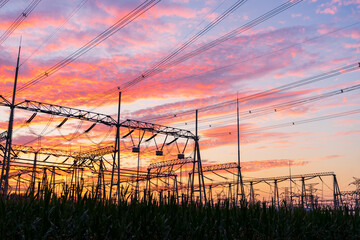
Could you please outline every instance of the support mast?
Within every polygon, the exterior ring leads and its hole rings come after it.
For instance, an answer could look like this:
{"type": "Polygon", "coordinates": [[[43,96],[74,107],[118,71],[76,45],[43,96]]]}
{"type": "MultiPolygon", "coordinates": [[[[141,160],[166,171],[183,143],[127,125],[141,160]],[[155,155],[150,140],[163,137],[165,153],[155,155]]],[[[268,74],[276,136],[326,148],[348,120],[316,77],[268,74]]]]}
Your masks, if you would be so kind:
{"type": "Polygon", "coordinates": [[[240,128],[239,124],[240,120],[239,111],[239,104],[238,95],[237,97],[237,135],[237,144],[238,150],[237,155],[238,159],[238,173],[237,190],[236,199],[236,203],[238,203],[238,198],[239,194],[241,195],[241,200],[244,200],[244,189],[242,176],[241,171],[240,151],[240,128]],[[241,193],[239,193],[239,189],[241,192],[241,193]],[[240,189],[238,188],[240,187],[240,189]],[[240,186],[239,185],[240,183],[240,186]]]}
{"type": "Polygon", "coordinates": [[[18,53],[17,63],[15,75],[14,85],[13,90],[12,101],[10,107],[10,114],[8,128],[5,153],[4,155],[3,166],[1,174],[0,186],[2,186],[4,181],[4,190],[3,194],[6,198],[7,194],[9,181],[8,183],[8,180],[10,168],[11,150],[12,142],[12,138],[13,124],[14,118],[15,102],[16,94],[17,82],[18,78],[19,66],[21,47],[21,39],[20,42],[18,53]],[[4,174],[4,169],[5,171],[5,177],[4,174]]]}

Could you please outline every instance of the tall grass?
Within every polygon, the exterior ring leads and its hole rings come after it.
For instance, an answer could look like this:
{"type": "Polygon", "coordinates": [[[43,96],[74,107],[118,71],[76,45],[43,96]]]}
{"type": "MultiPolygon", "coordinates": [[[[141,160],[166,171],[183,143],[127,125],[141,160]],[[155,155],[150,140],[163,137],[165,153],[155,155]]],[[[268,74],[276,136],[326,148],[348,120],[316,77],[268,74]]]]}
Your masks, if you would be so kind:
{"type": "Polygon", "coordinates": [[[74,201],[63,198],[52,197],[51,193],[47,192],[42,198],[38,199],[30,197],[0,199],[0,239],[7,239],[360,239],[360,219],[358,210],[351,212],[346,208],[341,209],[317,208],[310,211],[302,208],[293,208],[286,206],[278,208],[268,207],[264,204],[246,205],[239,207],[229,204],[212,206],[204,206],[184,203],[178,204],[172,199],[166,203],[159,203],[154,200],[138,202],[134,201],[130,202],[122,201],[118,204],[98,200],[86,196],[74,201]]]}

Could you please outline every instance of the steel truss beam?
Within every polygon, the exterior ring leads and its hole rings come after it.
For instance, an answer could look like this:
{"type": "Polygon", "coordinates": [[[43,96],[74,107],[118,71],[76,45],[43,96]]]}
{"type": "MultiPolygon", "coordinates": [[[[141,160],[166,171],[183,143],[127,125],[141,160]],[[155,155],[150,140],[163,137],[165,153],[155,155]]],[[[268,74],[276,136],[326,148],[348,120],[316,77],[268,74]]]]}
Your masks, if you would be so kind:
{"type": "Polygon", "coordinates": [[[63,157],[82,158],[93,158],[110,154],[114,152],[114,150],[113,146],[108,146],[101,148],[92,149],[88,151],[82,152],[72,152],[64,150],[47,148],[34,149],[33,147],[25,145],[13,145],[12,148],[14,152],[31,153],[35,153],[52,156],[59,157],[63,157]]]}
{"type": "Polygon", "coordinates": [[[181,165],[189,163],[193,163],[193,159],[191,158],[186,158],[184,159],[175,159],[159,162],[151,163],[148,168],[148,170],[157,169],[166,167],[170,167],[178,165],[181,165]]]}
{"type": "Polygon", "coordinates": [[[252,182],[255,184],[257,183],[271,181],[275,181],[275,180],[279,182],[284,181],[291,179],[300,179],[305,178],[303,179],[308,180],[317,177],[328,176],[332,176],[336,174],[333,172],[322,172],[318,173],[314,173],[295,175],[287,176],[283,176],[264,178],[257,178],[245,180],[243,181],[248,183],[252,182]]]}
{"type": "MultiPolygon", "coordinates": [[[[59,116],[67,118],[72,118],[106,125],[107,126],[115,126],[118,130],[121,127],[133,130],[137,130],[154,134],[154,135],[159,134],[175,137],[171,143],[175,141],[179,138],[187,139],[187,140],[191,139],[195,141],[195,145],[198,146],[198,137],[189,131],[187,130],[160,125],[151,123],[128,119],[122,122],[114,120],[111,116],[93,112],[51,104],[50,104],[27,100],[21,102],[15,105],[11,105],[6,99],[0,96],[0,106],[6,106],[29,111],[42,113],[59,116]]],[[[28,153],[41,154],[74,158],[74,165],[78,167],[88,161],[92,162],[95,157],[101,156],[112,153],[115,153],[116,149],[113,147],[106,147],[101,149],[97,149],[86,152],[72,152],[47,148],[43,148],[36,150],[28,146],[18,146],[14,145],[9,151],[28,153]]],[[[169,173],[167,176],[158,173],[155,177],[148,174],[139,177],[137,172],[137,182],[152,179],[150,178],[170,177],[169,173]]],[[[192,163],[199,162],[192,159],[186,161],[192,163]]],[[[196,157],[200,160],[200,154],[198,151],[196,157]]],[[[57,127],[61,127],[64,121],[57,127]]],[[[201,189],[199,189],[200,193],[200,200],[201,198],[201,189]]],[[[205,203],[206,201],[206,197],[204,192],[205,203]]],[[[120,187],[120,181],[117,186],[120,187]]],[[[192,193],[195,191],[192,187],[192,193]]],[[[201,166],[200,168],[201,173],[202,175],[201,166]]]]}
{"type": "Polygon", "coordinates": [[[121,127],[125,127],[126,128],[140,130],[150,132],[154,134],[161,134],[168,135],[172,136],[176,138],[186,138],[195,139],[195,135],[190,132],[190,131],[177,128],[169,127],[161,125],[150,123],[134,120],[127,119],[127,120],[121,123],[120,124],[121,127]]]}
{"type": "Polygon", "coordinates": [[[229,169],[238,168],[238,164],[234,162],[232,162],[230,163],[219,164],[204,166],[203,168],[203,172],[216,171],[225,170],[229,169]]]}
{"type": "MultiPolygon", "coordinates": [[[[30,100],[26,100],[15,105],[15,108],[36,112],[44,113],[48,114],[77,119],[103,124],[109,126],[117,126],[117,121],[110,116],[104,114],[88,111],[57,105],[45,103],[30,100]]],[[[169,127],[161,125],[150,123],[134,120],[128,119],[121,123],[120,122],[120,127],[124,127],[130,129],[134,129],[148,132],[173,136],[176,138],[181,138],[194,139],[195,135],[190,132],[190,131],[177,128],[169,127]]],[[[3,101],[0,102],[0,106],[6,106],[10,107],[10,103],[3,101]]],[[[0,100],[2,97],[0,94],[0,100]]]]}
{"type": "MultiPolygon", "coordinates": [[[[243,180],[243,183],[250,183],[255,184],[263,182],[275,181],[275,179],[278,183],[282,181],[293,179],[300,179],[305,178],[303,179],[308,180],[316,177],[327,176],[333,176],[336,174],[333,172],[322,172],[320,173],[314,173],[297,175],[287,176],[283,176],[264,178],[259,178],[249,179],[243,180]]],[[[226,181],[228,182],[223,182],[209,183],[205,185],[209,186],[211,185],[214,187],[223,186],[227,186],[230,184],[237,184],[237,182],[235,181],[226,181]]]]}
{"type": "Polygon", "coordinates": [[[116,122],[111,116],[84,110],[56,105],[38,102],[36,101],[26,100],[15,105],[16,108],[35,112],[39,112],[54,115],[72,118],[98,123],[104,124],[109,126],[116,125],[116,122]]]}
{"type": "Polygon", "coordinates": [[[137,181],[141,182],[142,181],[146,181],[152,179],[162,178],[177,177],[177,175],[175,174],[167,174],[153,175],[141,174],[137,180],[137,175],[127,176],[127,178],[121,180],[121,183],[131,182],[135,182],[137,181]]]}

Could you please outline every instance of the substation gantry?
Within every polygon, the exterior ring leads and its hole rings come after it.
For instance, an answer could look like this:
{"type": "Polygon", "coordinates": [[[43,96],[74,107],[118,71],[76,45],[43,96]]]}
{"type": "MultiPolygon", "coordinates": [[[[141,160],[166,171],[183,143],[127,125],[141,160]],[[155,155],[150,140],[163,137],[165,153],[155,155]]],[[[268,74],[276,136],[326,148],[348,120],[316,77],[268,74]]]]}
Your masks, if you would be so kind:
{"type": "MultiPolygon", "coordinates": [[[[111,179],[110,184],[105,184],[104,175],[105,171],[103,161],[99,165],[99,172],[98,187],[101,191],[104,197],[105,185],[109,185],[109,199],[120,198],[120,186],[121,182],[120,175],[121,171],[120,164],[120,128],[124,128],[128,131],[122,138],[130,137],[134,145],[131,152],[138,154],[138,164],[140,157],[140,143],[145,142],[154,141],[157,149],[156,153],[157,157],[162,155],[162,149],[165,145],[176,144],[178,149],[177,139],[185,139],[186,141],[183,151],[179,150],[178,159],[183,161],[185,149],[189,141],[193,141],[195,146],[194,151],[194,155],[191,161],[193,167],[190,181],[190,199],[192,202],[197,192],[200,198],[200,202],[206,202],[206,198],[199,145],[199,137],[187,130],[176,128],[140,121],[128,119],[122,122],[115,120],[109,115],[57,105],[44,103],[36,101],[26,100],[14,105],[14,108],[34,112],[30,119],[30,121],[35,117],[37,113],[41,113],[64,117],[61,123],[56,127],[61,128],[66,122],[70,118],[88,121],[93,123],[87,131],[92,129],[96,124],[102,124],[108,126],[115,126],[116,130],[115,147],[107,147],[104,149],[95,149],[87,153],[66,152],[53,149],[40,149],[45,155],[62,156],[75,159],[78,164],[72,164],[79,167],[84,165],[85,163],[92,164],[97,156],[100,160],[105,154],[112,154],[113,161],[111,169],[111,179]],[[160,149],[154,138],[158,135],[165,136],[165,140],[160,149]],[[133,137],[135,131],[139,132],[138,144],[134,144],[133,137]],[[117,196],[112,195],[113,186],[117,186],[117,196]],[[153,135],[145,141],[144,137],[145,133],[149,133],[153,135]],[[173,138],[170,142],[166,142],[169,136],[173,138]]],[[[10,169],[6,168],[7,160],[6,155],[11,155],[15,160],[17,156],[13,154],[16,149],[23,152],[32,153],[38,155],[40,150],[35,150],[24,146],[20,147],[15,145],[7,146],[9,142],[9,135],[6,131],[0,134],[0,141],[6,140],[6,147],[4,148],[4,160],[2,164],[1,186],[8,184],[8,177],[10,169]]],[[[148,181],[149,177],[143,178],[140,176],[139,163],[136,173],[135,199],[139,197],[139,182],[144,180],[148,181]]],[[[0,106],[11,107],[11,103],[0,95],[0,106]]],[[[36,167],[36,156],[32,163],[36,167]]],[[[121,94],[119,94],[119,106],[120,102],[121,94]]],[[[164,177],[157,174],[155,175],[158,177],[164,177]]],[[[196,123],[197,121],[197,110],[196,112],[196,123]]]]}
{"type": "MultiPolygon", "coordinates": [[[[283,176],[261,178],[245,179],[243,180],[243,184],[249,185],[249,198],[248,202],[251,204],[255,204],[255,194],[254,185],[262,183],[265,183],[269,185],[272,183],[274,184],[273,197],[273,204],[278,207],[280,204],[279,191],[278,184],[285,181],[289,181],[293,183],[296,181],[301,181],[301,193],[297,195],[290,190],[290,204],[292,204],[294,197],[299,197],[300,201],[300,205],[304,207],[314,207],[314,204],[312,196],[307,194],[306,185],[307,187],[306,181],[316,178],[318,178],[323,182],[322,177],[332,177],[333,183],[333,198],[332,203],[334,207],[338,207],[343,205],[342,194],[340,191],[335,172],[321,172],[319,173],[314,173],[283,176]]],[[[208,198],[211,203],[213,198],[212,193],[212,189],[219,187],[229,187],[227,200],[231,200],[233,198],[231,194],[231,187],[240,183],[237,181],[228,181],[224,182],[218,182],[206,184],[205,187],[209,189],[208,192],[208,198]]],[[[221,170],[227,169],[226,165],[235,168],[236,163],[227,163],[220,165],[207,166],[203,168],[203,172],[207,172],[209,168],[210,169],[221,170]]]]}

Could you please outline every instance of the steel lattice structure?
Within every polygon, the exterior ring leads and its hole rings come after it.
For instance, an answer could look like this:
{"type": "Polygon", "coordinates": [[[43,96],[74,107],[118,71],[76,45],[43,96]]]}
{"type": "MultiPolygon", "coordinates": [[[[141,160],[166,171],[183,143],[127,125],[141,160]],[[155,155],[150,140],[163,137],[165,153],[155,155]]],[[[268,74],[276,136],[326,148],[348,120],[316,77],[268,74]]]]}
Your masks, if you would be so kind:
{"type": "Polygon", "coordinates": [[[148,170],[157,169],[168,167],[172,167],[177,165],[181,165],[191,163],[193,163],[194,160],[191,158],[186,158],[184,159],[175,159],[159,162],[151,163],[148,168],[148,170]]]}
{"type": "MultiPolygon", "coordinates": [[[[108,115],[74,108],[28,100],[13,105],[13,108],[34,112],[33,116],[28,121],[29,124],[36,115],[36,113],[43,113],[66,118],[56,127],[60,127],[70,118],[92,122],[94,124],[90,129],[96,124],[102,124],[108,126],[115,126],[117,130],[117,134],[115,147],[109,146],[98,149],[98,148],[84,152],[69,151],[47,148],[34,149],[33,147],[20,145],[13,145],[10,147],[13,157],[19,159],[17,155],[20,153],[35,154],[35,159],[27,161],[33,161],[34,173],[36,167],[42,164],[47,168],[47,164],[36,161],[36,155],[41,154],[49,156],[62,157],[67,157],[64,162],[73,157],[73,164],[70,166],[87,166],[94,170],[94,160],[99,163],[98,176],[101,180],[102,188],[105,188],[106,183],[105,178],[105,167],[102,162],[102,157],[111,153],[114,160],[112,166],[111,181],[110,186],[117,185],[126,181],[120,180],[120,176],[124,174],[120,169],[117,163],[115,163],[115,159],[119,154],[119,128],[125,128],[129,129],[129,136],[134,130],[142,132],[143,136],[145,132],[153,134],[153,138],[158,134],[166,136],[165,142],[168,136],[172,136],[174,139],[166,145],[176,142],[178,138],[186,139],[185,149],[189,140],[195,141],[195,152],[199,151],[198,141],[198,137],[189,131],[183,129],[171,127],[140,121],[128,119],[122,122],[113,118],[108,115]],[[116,173],[118,180],[114,179],[116,173]],[[113,184],[113,178],[117,183],[113,184]]],[[[194,173],[202,175],[201,163],[197,163],[201,160],[199,152],[193,159],[182,159],[174,160],[170,163],[164,163],[149,167],[160,169],[162,164],[168,165],[170,167],[178,164],[193,163],[194,173]]],[[[155,175],[151,174],[143,175],[138,170],[136,174],[132,173],[125,179],[132,179],[136,177],[136,182],[153,179],[154,178],[173,177],[170,172],[164,173],[159,172],[155,175]]],[[[1,101],[0,106],[11,107],[12,105],[4,98],[0,96],[1,101]]],[[[191,193],[197,191],[206,199],[205,193],[203,188],[192,188],[191,193]]],[[[5,132],[0,135],[7,140],[7,135],[5,132]]],[[[141,137],[138,144],[140,147],[141,137]]],[[[112,187],[110,187],[110,196],[111,192],[112,187]]],[[[120,93],[119,99],[122,97],[120,93]]]]}
{"type": "MultiPolygon", "coordinates": [[[[34,112],[38,112],[47,114],[88,121],[91,122],[103,124],[109,126],[117,126],[118,122],[109,115],[68,107],[29,100],[25,100],[15,105],[15,108],[21,109],[34,112]]],[[[177,138],[186,138],[194,139],[195,135],[190,132],[191,131],[151,123],[128,119],[120,123],[120,127],[144,131],[156,134],[160,134],[173,136],[177,138]]],[[[0,106],[5,106],[10,107],[10,103],[4,101],[0,102],[0,106]]],[[[0,98],[3,99],[3,98],[0,94],[0,98]]]]}
{"type": "Polygon", "coordinates": [[[217,164],[205,166],[203,168],[203,172],[215,171],[219,171],[224,170],[238,168],[238,164],[234,162],[229,163],[217,164]]]}
{"type": "Polygon", "coordinates": [[[5,132],[0,133],[0,142],[1,142],[5,140],[6,140],[7,136],[7,131],[3,131],[5,132]]]}

